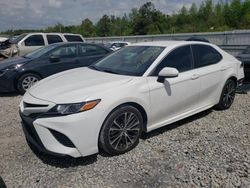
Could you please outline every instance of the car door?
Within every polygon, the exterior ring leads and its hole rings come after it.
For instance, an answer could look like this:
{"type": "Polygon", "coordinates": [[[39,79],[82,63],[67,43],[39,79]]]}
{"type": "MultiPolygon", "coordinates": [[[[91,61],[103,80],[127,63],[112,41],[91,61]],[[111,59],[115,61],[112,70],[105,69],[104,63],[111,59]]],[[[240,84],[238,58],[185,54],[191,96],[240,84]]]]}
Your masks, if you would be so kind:
{"type": "Polygon", "coordinates": [[[96,45],[86,44],[78,44],[79,48],[78,56],[77,61],[77,66],[81,67],[88,66],[97,61],[101,59],[111,52],[107,50],[106,49],[96,45]]]}
{"type": "Polygon", "coordinates": [[[158,128],[174,121],[190,113],[196,109],[199,96],[200,82],[197,76],[196,70],[193,70],[193,58],[190,45],[186,45],[177,48],[170,52],[161,62],[156,68],[153,72],[151,76],[148,77],[148,81],[150,93],[151,103],[151,125],[154,125],[150,129],[158,128]],[[179,72],[179,76],[172,78],[166,78],[164,83],[157,82],[158,74],[163,67],[172,67],[176,68],[179,72]]]}
{"type": "Polygon", "coordinates": [[[65,45],[61,45],[47,54],[45,58],[42,59],[43,63],[40,63],[39,72],[41,72],[42,75],[49,76],[56,73],[71,69],[76,67],[77,59],[77,45],[75,44],[63,44],[65,45]]]}
{"type": "Polygon", "coordinates": [[[26,54],[35,50],[44,46],[45,46],[45,43],[43,35],[39,34],[35,34],[33,35],[32,35],[28,37],[20,44],[22,46],[19,46],[20,51],[19,54],[21,56],[26,55],[26,54]]]}
{"type": "Polygon", "coordinates": [[[222,55],[216,50],[212,47],[208,45],[199,44],[196,44],[192,45],[192,50],[194,54],[194,66],[196,71],[197,69],[197,75],[199,78],[201,82],[200,94],[199,99],[199,104],[200,108],[208,106],[215,105],[219,99],[220,94],[224,83],[222,83],[222,76],[224,71],[229,67],[225,65],[224,67],[220,62],[222,59],[222,55]]]}

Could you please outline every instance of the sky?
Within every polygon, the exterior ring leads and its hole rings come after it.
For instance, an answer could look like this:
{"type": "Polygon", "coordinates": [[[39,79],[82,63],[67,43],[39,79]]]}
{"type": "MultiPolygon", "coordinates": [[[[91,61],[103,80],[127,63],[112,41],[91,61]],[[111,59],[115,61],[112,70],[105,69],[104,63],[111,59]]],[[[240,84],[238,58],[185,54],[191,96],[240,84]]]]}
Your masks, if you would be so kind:
{"type": "MultiPolygon", "coordinates": [[[[105,14],[110,15],[121,16],[125,13],[129,13],[132,8],[138,8],[150,0],[0,0],[0,31],[4,31],[8,29],[37,29],[44,28],[55,25],[57,23],[61,23],[65,25],[71,25],[80,24],[83,19],[88,18],[95,23],[105,14]]],[[[198,5],[200,4],[202,0],[151,0],[155,5],[156,9],[161,10],[163,13],[170,14],[177,11],[184,5],[188,7],[194,2],[198,5]]]]}

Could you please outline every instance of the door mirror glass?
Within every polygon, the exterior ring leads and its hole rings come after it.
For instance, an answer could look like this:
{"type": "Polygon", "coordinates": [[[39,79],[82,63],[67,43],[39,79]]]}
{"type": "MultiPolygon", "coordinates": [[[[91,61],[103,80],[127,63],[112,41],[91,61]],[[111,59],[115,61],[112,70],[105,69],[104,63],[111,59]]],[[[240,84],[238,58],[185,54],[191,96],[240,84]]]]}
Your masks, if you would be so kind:
{"type": "Polygon", "coordinates": [[[50,59],[50,62],[59,62],[60,60],[59,56],[53,55],[51,55],[49,59],[50,59]]]}
{"type": "Polygon", "coordinates": [[[166,67],[164,68],[160,71],[158,75],[158,79],[157,81],[161,83],[164,83],[165,78],[169,78],[178,77],[179,73],[179,72],[176,68],[166,67]]]}

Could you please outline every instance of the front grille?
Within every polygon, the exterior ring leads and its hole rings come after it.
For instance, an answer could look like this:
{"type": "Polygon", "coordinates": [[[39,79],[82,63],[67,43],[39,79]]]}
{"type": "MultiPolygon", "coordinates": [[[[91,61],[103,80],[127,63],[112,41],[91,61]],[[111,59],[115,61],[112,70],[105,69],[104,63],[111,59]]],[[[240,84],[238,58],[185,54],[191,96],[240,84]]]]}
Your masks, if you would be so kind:
{"type": "Polygon", "coordinates": [[[69,138],[64,135],[63,134],[51,129],[49,129],[50,131],[57,140],[59,142],[63,145],[67,147],[75,148],[74,144],[73,144],[69,138]]]}
{"type": "Polygon", "coordinates": [[[34,104],[23,102],[24,108],[35,108],[44,107],[48,107],[49,105],[38,104],[34,104]]]}

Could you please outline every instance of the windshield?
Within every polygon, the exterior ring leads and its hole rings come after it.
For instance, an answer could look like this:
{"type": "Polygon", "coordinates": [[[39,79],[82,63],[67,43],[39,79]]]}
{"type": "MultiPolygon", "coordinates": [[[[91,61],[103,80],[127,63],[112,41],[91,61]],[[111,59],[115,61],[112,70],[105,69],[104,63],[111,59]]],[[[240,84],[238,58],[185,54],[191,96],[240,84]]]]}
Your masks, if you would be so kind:
{"type": "Polygon", "coordinates": [[[142,76],[149,67],[164,49],[166,47],[148,46],[128,46],[100,61],[91,66],[90,67],[90,68],[101,71],[107,72],[124,75],[141,76],[142,76]]]}
{"type": "Polygon", "coordinates": [[[104,44],[105,47],[110,48],[112,47],[112,43],[108,43],[104,44]]]}
{"type": "Polygon", "coordinates": [[[51,44],[53,45],[46,46],[38,49],[32,52],[31,52],[24,56],[24,57],[29,58],[36,58],[40,57],[50,51],[58,46],[57,44],[51,44]]]}
{"type": "Polygon", "coordinates": [[[24,38],[27,34],[22,34],[10,40],[10,43],[15,44],[16,44],[24,38]]]}

